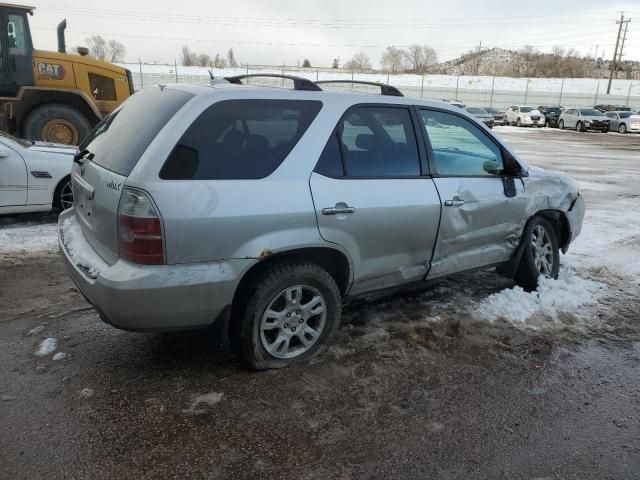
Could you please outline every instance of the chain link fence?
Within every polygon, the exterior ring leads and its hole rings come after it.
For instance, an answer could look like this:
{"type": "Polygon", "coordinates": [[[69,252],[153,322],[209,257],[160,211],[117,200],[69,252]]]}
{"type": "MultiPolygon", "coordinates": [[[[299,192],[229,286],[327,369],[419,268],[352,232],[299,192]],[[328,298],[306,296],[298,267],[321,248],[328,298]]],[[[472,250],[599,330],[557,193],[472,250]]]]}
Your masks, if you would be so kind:
{"type": "MultiPolygon", "coordinates": [[[[215,78],[244,74],[267,73],[300,76],[313,81],[324,80],[358,80],[388,83],[397,87],[407,96],[434,100],[456,99],[470,106],[505,108],[511,105],[534,105],[592,106],[598,104],[626,105],[640,109],[640,81],[614,79],[612,94],[606,95],[607,79],[555,79],[453,76],[438,75],[392,74],[371,71],[362,73],[342,69],[286,67],[261,65],[244,65],[238,68],[211,69],[215,78]]],[[[177,65],[147,65],[140,63],[122,65],[132,71],[135,89],[139,89],[159,84],[182,83],[209,85],[211,80],[207,67],[185,67],[177,65]]],[[[369,93],[380,93],[376,87],[344,83],[340,85],[323,85],[322,89],[338,89],[369,93]]],[[[271,78],[250,78],[243,83],[277,87],[291,87],[290,81],[271,78]]]]}

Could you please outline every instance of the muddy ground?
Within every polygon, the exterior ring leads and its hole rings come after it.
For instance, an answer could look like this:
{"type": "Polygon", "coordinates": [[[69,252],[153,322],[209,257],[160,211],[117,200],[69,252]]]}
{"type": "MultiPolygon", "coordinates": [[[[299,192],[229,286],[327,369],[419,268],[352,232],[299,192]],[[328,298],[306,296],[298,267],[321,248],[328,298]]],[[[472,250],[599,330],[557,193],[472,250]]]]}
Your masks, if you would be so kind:
{"type": "MultiPolygon", "coordinates": [[[[0,478],[41,478],[168,478],[185,479],[252,478],[347,479],[414,478],[465,479],[639,479],[640,475],[640,284],[634,270],[624,270],[635,252],[640,256],[640,238],[632,228],[608,260],[596,228],[584,233],[587,240],[563,260],[565,269],[576,270],[578,277],[604,285],[596,303],[571,311],[560,309],[552,320],[543,314],[525,324],[501,317],[492,322],[475,318],[473,305],[513,284],[489,271],[460,275],[425,290],[349,307],[334,348],[308,365],[256,374],[245,371],[227,349],[206,333],[132,334],[106,327],[73,287],[56,252],[51,250],[0,253],[0,478]],[[63,360],[33,355],[45,337],[56,337],[63,360]]],[[[564,170],[582,181],[593,221],[613,221],[613,227],[638,217],[616,220],[616,213],[635,203],[640,183],[640,137],[505,128],[496,130],[531,164],[564,170]]],[[[52,216],[30,216],[37,223],[52,222],[52,216]]],[[[7,228],[15,220],[4,218],[1,223],[7,228]]]]}

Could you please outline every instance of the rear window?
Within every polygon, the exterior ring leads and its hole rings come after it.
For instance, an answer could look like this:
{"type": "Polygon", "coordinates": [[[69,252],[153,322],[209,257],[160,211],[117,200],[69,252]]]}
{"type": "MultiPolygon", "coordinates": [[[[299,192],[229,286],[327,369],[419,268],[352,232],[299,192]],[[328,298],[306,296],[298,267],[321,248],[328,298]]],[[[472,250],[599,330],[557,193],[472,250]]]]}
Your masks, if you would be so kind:
{"type": "Polygon", "coordinates": [[[304,134],[320,110],[323,103],[316,101],[287,100],[227,100],[216,103],[203,112],[188,129],[173,149],[160,172],[160,178],[167,180],[188,180],[259,179],[268,176],[281,164],[304,134]]]}
{"type": "Polygon", "coordinates": [[[170,119],[193,95],[184,91],[154,87],[137,92],[118,109],[101,121],[89,134],[80,145],[80,150],[86,149],[94,154],[92,161],[97,164],[120,175],[128,176],[131,172],[146,149],[162,128],[170,119]]]}

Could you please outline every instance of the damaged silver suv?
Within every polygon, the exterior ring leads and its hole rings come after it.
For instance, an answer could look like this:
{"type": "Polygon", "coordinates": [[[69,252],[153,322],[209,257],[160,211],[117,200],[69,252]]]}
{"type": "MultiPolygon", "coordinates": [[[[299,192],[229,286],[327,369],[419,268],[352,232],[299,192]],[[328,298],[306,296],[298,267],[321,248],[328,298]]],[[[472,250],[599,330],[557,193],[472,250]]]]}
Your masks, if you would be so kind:
{"type": "Polygon", "coordinates": [[[322,90],[322,84],[289,76],[293,89],[240,86],[242,78],[234,77],[210,87],[189,85],[160,86],[139,91],[99,124],[82,144],[71,175],[76,205],[59,216],[59,242],[68,271],[81,292],[111,326],[134,331],[159,331],[215,326],[230,338],[242,360],[253,369],[276,368],[303,361],[325,350],[339,326],[343,301],[366,294],[418,284],[463,271],[496,267],[529,291],[536,288],[539,276],[558,276],[560,250],[565,252],[581,230],[585,205],[574,182],[562,175],[527,166],[485,126],[463,110],[447,104],[403,97],[395,88],[380,84],[381,95],[322,90]]]}

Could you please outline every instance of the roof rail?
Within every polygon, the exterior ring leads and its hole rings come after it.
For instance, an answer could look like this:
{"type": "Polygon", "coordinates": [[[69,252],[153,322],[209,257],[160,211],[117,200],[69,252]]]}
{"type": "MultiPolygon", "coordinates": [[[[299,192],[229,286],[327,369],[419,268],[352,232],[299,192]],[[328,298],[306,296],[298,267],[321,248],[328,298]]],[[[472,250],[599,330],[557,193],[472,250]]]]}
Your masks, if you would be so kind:
{"type": "Polygon", "coordinates": [[[381,95],[392,96],[398,96],[403,97],[404,95],[395,87],[390,85],[377,82],[373,82],[357,80],[348,80],[323,80],[315,82],[316,85],[326,84],[345,83],[358,84],[375,86],[380,87],[381,91],[381,95]]]}
{"type": "Polygon", "coordinates": [[[322,89],[315,83],[305,78],[295,76],[276,74],[264,73],[259,73],[255,74],[246,74],[227,77],[223,78],[231,84],[242,84],[242,80],[248,78],[261,77],[278,78],[293,80],[295,90],[318,91],[322,91],[322,89]]]}

